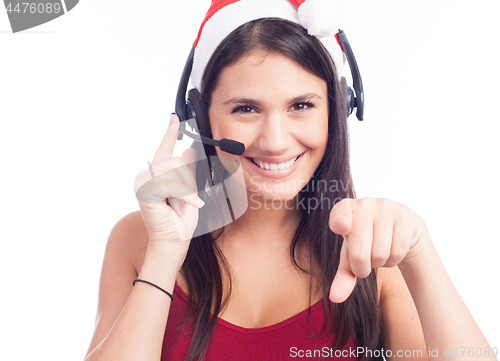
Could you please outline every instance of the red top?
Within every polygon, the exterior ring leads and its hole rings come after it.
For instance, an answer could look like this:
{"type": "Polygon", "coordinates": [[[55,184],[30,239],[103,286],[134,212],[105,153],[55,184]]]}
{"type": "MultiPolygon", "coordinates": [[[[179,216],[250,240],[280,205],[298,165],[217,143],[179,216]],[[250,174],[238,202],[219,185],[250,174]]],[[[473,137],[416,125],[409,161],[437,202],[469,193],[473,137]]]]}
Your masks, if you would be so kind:
{"type": "MultiPolygon", "coordinates": [[[[246,328],[234,325],[218,317],[206,355],[205,361],[275,361],[305,359],[310,360],[318,360],[322,357],[327,360],[357,360],[355,352],[356,348],[351,338],[343,350],[335,350],[330,348],[333,341],[333,334],[327,331],[315,338],[311,337],[311,330],[317,334],[321,330],[324,320],[323,301],[321,300],[310,307],[310,322],[312,329],[309,325],[308,310],[305,310],[290,318],[273,325],[260,328],[246,328]]],[[[183,316],[186,309],[188,296],[176,282],[174,290],[174,300],[171,305],[164,338],[161,361],[183,361],[187,353],[190,341],[189,331],[192,325],[188,324],[178,342],[171,348],[178,336],[183,322],[183,316]]]]}

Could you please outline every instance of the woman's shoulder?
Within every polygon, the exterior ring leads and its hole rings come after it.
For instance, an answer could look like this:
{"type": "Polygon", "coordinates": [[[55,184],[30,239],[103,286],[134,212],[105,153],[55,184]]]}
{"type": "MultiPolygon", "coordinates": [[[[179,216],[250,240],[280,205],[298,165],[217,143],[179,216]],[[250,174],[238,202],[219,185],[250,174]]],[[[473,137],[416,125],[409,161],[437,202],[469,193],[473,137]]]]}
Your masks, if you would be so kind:
{"type": "Polygon", "coordinates": [[[142,266],[149,241],[148,233],[141,212],[139,210],[128,213],[124,216],[116,223],[111,232],[114,236],[115,239],[119,239],[122,250],[126,251],[136,270],[137,275],[142,267],[142,266]]]}
{"type": "MultiPolygon", "coordinates": [[[[141,212],[138,210],[127,214],[118,221],[112,231],[118,232],[129,257],[134,266],[137,275],[139,274],[143,264],[149,242],[149,235],[142,216],[141,212]]],[[[179,287],[185,292],[187,291],[187,284],[179,271],[176,281],[179,287]]]]}

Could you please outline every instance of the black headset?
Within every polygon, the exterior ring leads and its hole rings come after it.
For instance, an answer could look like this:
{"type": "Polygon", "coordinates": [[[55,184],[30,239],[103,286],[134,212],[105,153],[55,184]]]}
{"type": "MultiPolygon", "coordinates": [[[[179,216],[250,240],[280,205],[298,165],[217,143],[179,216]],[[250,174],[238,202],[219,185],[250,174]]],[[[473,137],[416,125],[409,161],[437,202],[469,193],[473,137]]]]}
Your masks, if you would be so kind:
{"type": "MultiPolygon", "coordinates": [[[[193,45],[184,67],[177,92],[175,107],[175,111],[181,123],[179,129],[178,140],[181,140],[184,134],[197,141],[219,147],[222,151],[236,155],[242,155],[245,150],[244,144],[236,141],[224,138],[220,140],[217,140],[192,133],[185,129],[185,121],[194,129],[199,129],[199,116],[201,112],[196,109],[199,99],[199,93],[196,89],[192,89],[186,100],[186,93],[192,69],[195,49],[193,45]]],[[[342,87],[346,93],[346,99],[349,116],[357,107],[356,116],[360,121],[363,120],[364,106],[364,99],[363,86],[358,66],[351,47],[344,32],[340,30],[335,36],[339,43],[347,58],[353,81],[354,90],[347,86],[346,79],[342,76],[341,81],[342,87]]]]}

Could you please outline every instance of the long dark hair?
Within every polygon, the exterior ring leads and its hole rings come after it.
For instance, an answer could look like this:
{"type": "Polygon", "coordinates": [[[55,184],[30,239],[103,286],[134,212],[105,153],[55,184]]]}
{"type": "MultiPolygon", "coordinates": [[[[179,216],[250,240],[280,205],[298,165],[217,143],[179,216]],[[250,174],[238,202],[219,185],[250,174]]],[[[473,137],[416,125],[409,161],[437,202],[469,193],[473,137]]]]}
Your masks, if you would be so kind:
{"type": "MultiPolygon", "coordinates": [[[[304,28],[292,22],[280,19],[266,18],[249,22],[236,29],[218,46],[206,67],[202,81],[202,90],[198,100],[203,105],[198,113],[200,135],[212,137],[208,116],[212,95],[217,86],[221,71],[252,51],[258,49],[271,53],[280,53],[290,58],[309,72],[323,79],[328,87],[329,105],[328,142],[324,156],[311,180],[296,197],[319,200],[321,205],[303,211],[291,244],[290,256],[294,265],[305,272],[298,264],[295,255],[296,248],[303,242],[311,254],[310,269],[319,269],[319,274],[310,271],[311,283],[313,277],[318,279],[324,295],[325,319],[331,319],[332,329],[327,331],[336,334],[332,348],[342,348],[352,336],[355,344],[374,351],[383,348],[380,312],[377,299],[376,273],[372,272],[366,279],[358,279],[354,291],[346,301],[340,304],[332,304],[328,297],[330,287],[338,267],[343,239],[329,230],[329,216],[334,204],[345,198],[355,198],[350,169],[346,104],[332,58],[317,38],[308,35],[304,28]]],[[[217,317],[227,302],[227,297],[223,300],[223,274],[230,275],[223,255],[215,240],[223,233],[223,228],[212,234],[206,234],[193,239],[181,271],[187,283],[190,304],[194,311],[187,315],[184,325],[193,320],[192,339],[186,360],[198,361],[204,358],[217,317]]],[[[217,173],[200,169],[197,173],[197,180],[203,183],[207,178],[216,183],[217,173]]],[[[213,146],[203,145],[206,157],[217,156],[213,146]]],[[[371,359],[363,355],[362,360],[371,359]]],[[[324,332],[328,325],[325,321],[324,332]]]]}

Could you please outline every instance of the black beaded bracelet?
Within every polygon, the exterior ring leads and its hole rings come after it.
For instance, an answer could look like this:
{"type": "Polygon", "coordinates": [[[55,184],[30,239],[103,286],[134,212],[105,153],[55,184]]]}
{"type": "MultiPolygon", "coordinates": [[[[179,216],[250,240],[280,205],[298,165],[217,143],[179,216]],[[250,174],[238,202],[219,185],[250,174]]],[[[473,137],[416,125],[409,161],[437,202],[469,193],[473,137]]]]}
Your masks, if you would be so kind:
{"type": "Polygon", "coordinates": [[[160,287],[150,282],[144,280],[138,279],[137,279],[133,281],[133,285],[134,287],[136,282],[141,282],[146,283],[153,286],[167,294],[171,299],[173,302],[173,295],[168,292],[160,287]]]}

